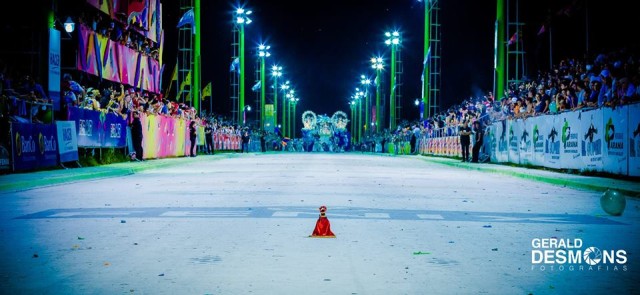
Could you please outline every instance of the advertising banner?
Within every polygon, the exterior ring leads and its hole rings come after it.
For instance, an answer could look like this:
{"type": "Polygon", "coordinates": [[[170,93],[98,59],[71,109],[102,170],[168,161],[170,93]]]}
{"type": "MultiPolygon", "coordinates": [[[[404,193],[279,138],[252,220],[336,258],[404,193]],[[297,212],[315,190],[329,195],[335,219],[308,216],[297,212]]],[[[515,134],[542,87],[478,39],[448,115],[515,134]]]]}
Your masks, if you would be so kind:
{"type": "Polygon", "coordinates": [[[57,135],[59,155],[60,157],[60,162],[65,162],[76,161],[79,159],[78,152],[77,137],[75,121],[56,121],[57,135]]]}
{"type": "Polygon", "coordinates": [[[60,31],[50,27],[49,42],[49,56],[48,63],[49,67],[48,84],[48,94],[53,104],[54,111],[58,111],[60,108],[60,84],[61,86],[60,78],[61,64],[60,41],[60,31]]]}
{"type": "Polygon", "coordinates": [[[69,107],[69,120],[74,121],[78,128],[77,135],[78,147],[126,147],[126,128],[127,124],[125,120],[118,115],[74,107],[69,107]]]}
{"type": "Polygon", "coordinates": [[[629,151],[628,171],[628,175],[633,176],[640,176],[640,108],[640,104],[636,103],[628,106],[628,121],[628,139],[629,137],[628,146],[629,151]]]}
{"type": "Polygon", "coordinates": [[[578,111],[566,112],[558,115],[560,123],[560,168],[571,169],[581,169],[583,165],[581,157],[581,152],[579,146],[579,135],[581,132],[581,126],[582,112],[578,111]]]}
{"type": "Polygon", "coordinates": [[[545,167],[560,169],[560,155],[561,133],[561,121],[560,116],[556,115],[551,115],[546,121],[545,119],[546,132],[541,135],[544,137],[544,155],[545,167]]]}
{"type": "Polygon", "coordinates": [[[551,120],[551,116],[542,115],[544,116],[539,116],[528,119],[530,121],[531,129],[532,155],[531,160],[531,164],[537,166],[545,166],[545,134],[548,134],[551,125],[546,121],[551,120]]]}
{"type": "Polygon", "coordinates": [[[516,120],[507,120],[508,136],[508,161],[512,163],[519,163],[520,161],[519,149],[520,135],[522,131],[520,131],[522,124],[518,124],[516,120]]]}
{"type": "Polygon", "coordinates": [[[602,109],[598,109],[582,112],[581,113],[581,118],[580,122],[581,126],[579,136],[581,153],[581,157],[583,162],[582,170],[598,171],[602,171],[603,167],[603,147],[604,137],[602,128],[604,127],[603,122],[603,113],[602,109]]]}
{"type": "MultiPolygon", "coordinates": [[[[604,135],[603,150],[603,171],[611,173],[624,175],[628,175],[628,166],[627,164],[629,159],[628,155],[629,147],[627,139],[629,136],[628,122],[629,116],[629,107],[625,106],[613,109],[607,107],[603,109],[603,131],[604,135]]],[[[636,113],[635,117],[640,116],[640,113],[636,113]]]]}
{"type": "Polygon", "coordinates": [[[54,166],[58,165],[58,148],[56,134],[56,128],[54,124],[11,123],[11,128],[13,171],[28,170],[54,166]]]}
{"type": "Polygon", "coordinates": [[[532,125],[529,119],[519,119],[515,121],[518,126],[517,130],[519,131],[518,135],[519,139],[518,147],[519,153],[519,163],[524,165],[531,164],[533,156],[532,145],[532,125]]]}

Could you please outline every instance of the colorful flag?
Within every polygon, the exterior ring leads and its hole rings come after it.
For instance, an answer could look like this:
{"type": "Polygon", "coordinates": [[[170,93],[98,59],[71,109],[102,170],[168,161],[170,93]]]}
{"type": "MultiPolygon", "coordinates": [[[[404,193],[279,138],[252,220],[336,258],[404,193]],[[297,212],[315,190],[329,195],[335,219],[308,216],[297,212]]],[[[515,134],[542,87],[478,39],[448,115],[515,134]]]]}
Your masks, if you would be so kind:
{"type": "Polygon", "coordinates": [[[545,25],[543,24],[539,30],[537,34],[537,35],[541,35],[541,34],[545,33],[546,29],[545,30],[545,25]]]}
{"type": "Polygon", "coordinates": [[[261,81],[257,81],[257,83],[252,87],[252,91],[257,92],[259,89],[260,91],[261,85],[261,81]]]}
{"type": "Polygon", "coordinates": [[[181,82],[180,87],[179,93],[178,95],[179,97],[181,93],[184,92],[184,87],[188,85],[191,86],[191,71],[189,71],[184,81],[181,82]]]}
{"type": "Polygon", "coordinates": [[[211,97],[212,85],[210,81],[203,89],[202,92],[202,98],[204,99],[206,97],[211,97]]]}
{"type": "Polygon", "coordinates": [[[190,9],[182,16],[177,25],[177,29],[183,26],[188,24],[191,25],[193,34],[196,34],[195,22],[194,17],[194,13],[193,9],[190,9]]]}
{"type": "Polygon", "coordinates": [[[518,40],[518,32],[514,33],[510,39],[509,38],[508,45],[511,45],[517,42],[518,40]]]}
{"type": "Polygon", "coordinates": [[[431,47],[429,46],[426,54],[423,61],[423,69],[421,77],[421,81],[424,82],[424,74],[428,65],[430,61],[431,55],[431,47]]]}
{"type": "Polygon", "coordinates": [[[230,72],[238,72],[236,73],[240,74],[239,63],[239,59],[237,56],[232,62],[230,68],[230,72]]]}

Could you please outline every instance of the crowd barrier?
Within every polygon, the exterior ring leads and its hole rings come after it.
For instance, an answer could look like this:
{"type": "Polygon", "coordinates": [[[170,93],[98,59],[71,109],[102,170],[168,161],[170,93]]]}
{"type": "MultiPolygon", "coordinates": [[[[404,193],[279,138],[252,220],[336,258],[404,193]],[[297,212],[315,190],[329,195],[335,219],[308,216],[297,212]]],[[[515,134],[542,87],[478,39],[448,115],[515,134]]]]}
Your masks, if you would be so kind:
{"type": "Polygon", "coordinates": [[[114,147],[118,148],[126,146],[126,131],[127,121],[120,116],[114,114],[74,107],[69,107],[68,114],[68,120],[75,121],[77,129],[77,141],[78,147],[90,147],[95,148],[114,147]]]}
{"type": "MultiPolygon", "coordinates": [[[[494,122],[485,128],[483,152],[489,155],[491,162],[538,166],[559,169],[571,169],[583,171],[592,171],[631,176],[640,176],[640,103],[613,108],[605,107],[544,115],[522,119],[511,119],[494,122]]],[[[461,156],[460,141],[456,131],[440,129],[420,137],[418,147],[421,154],[445,156],[461,156]]]]}
{"type": "Polygon", "coordinates": [[[231,134],[223,132],[215,132],[213,135],[214,150],[241,150],[241,136],[236,134],[231,134]]]}
{"type": "Polygon", "coordinates": [[[619,175],[640,176],[640,103],[613,108],[607,107],[588,110],[581,110],[551,115],[545,115],[525,119],[507,120],[493,123],[487,130],[488,145],[492,162],[507,162],[526,165],[533,165],[559,169],[574,169],[584,171],[606,172],[619,175]]]}

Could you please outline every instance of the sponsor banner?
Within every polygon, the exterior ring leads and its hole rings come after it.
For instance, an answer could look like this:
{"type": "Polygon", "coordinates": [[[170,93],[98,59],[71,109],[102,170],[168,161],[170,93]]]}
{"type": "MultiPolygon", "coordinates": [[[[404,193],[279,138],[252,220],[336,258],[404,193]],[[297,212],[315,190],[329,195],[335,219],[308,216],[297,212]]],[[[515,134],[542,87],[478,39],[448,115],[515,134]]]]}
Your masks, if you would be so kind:
{"type": "Polygon", "coordinates": [[[523,119],[519,119],[515,121],[518,126],[519,133],[515,134],[519,137],[518,145],[519,159],[519,163],[524,165],[532,163],[533,154],[532,147],[532,123],[528,120],[523,119]]]}
{"type": "Polygon", "coordinates": [[[69,107],[69,120],[74,121],[78,127],[77,136],[78,147],[126,147],[126,128],[127,124],[125,120],[118,115],[74,107],[69,107]]]}
{"type": "Polygon", "coordinates": [[[92,31],[89,27],[80,24],[78,27],[78,41],[77,68],[78,70],[115,82],[126,84],[155,93],[159,92],[160,65],[158,61],[135,50],[113,41],[92,31]]]}
{"type": "Polygon", "coordinates": [[[143,158],[147,159],[152,158],[159,158],[184,156],[190,145],[187,133],[187,125],[185,120],[162,116],[154,115],[142,115],[140,118],[143,129],[143,158]]]}
{"type": "Polygon", "coordinates": [[[50,28],[49,41],[49,56],[48,63],[49,67],[48,86],[49,99],[52,101],[53,105],[54,111],[58,111],[60,108],[60,78],[61,64],[60,41],[60,31],[50,28]]]}
{"type": "Polygon", "coordinates": [[[542,134],[544,142],[544,155],[545,167],[560,169],[560,156],[561,134],[562,129],[560,116],[556,115],[550,115],[545,122],[546,127],[546,132],[542,134]]]}
{"type": "Polygon", "coordinates": [[[537,166],[545,166],[545,134],[548,134],[551,126],[547,121],[551,119],[551,116],[543,115],[544,116],[539,116],[528,119],[530,121],[531,131],[532,155],[531,160],[531,164],[537,166]]]}
{"type": "Polygon", "coordinates": [[[197,145],[201,146],[205,145],[205,135],[204,126],[198,126],[196,129],[196,137],[197,145]]]}
{"type": "Polygon", "coordinates": [[[54,166],[58,165],[58,147],[56,135],[56,128],[54,124],[40,124],[18,123],[11,123],[11,131],[12,151],[13,167],[14,171],[25,170],[29,170],[54,166]]]}
{"type": "Polygon", "coordinates": [[[0,144],[0,171],[5,171],[11,169],[11,162],[10,160],[11,156],[8,151],[6,147],[2,144],[0,144]]]}
{"type": "Polygon", "coordinates": [[[508,129],[507,125],[508,121],[504,119],[503,121],[494,123],[496,129],[494,134],[496,142],[496,146],[497,148],[495,160],[497,162],[503,163],[509,161],[508,136],[508,129]]]}
{"type": "Polygon", "coordinates": [[[582,112],[578,111],[566,112],[559,115],[560,120],[560,168],[571,169],[580,169],[584,166],[581,157],[581,152],[579,146],[579,135],[581,132],[581,124],[582,112]]]}
{"type": "Polygon", "coordinates": [[[57,135],[59,155],[60,157],[60,162],[65,162],[76,161],[79,159],[78,152],[77,135],[75,121],[56,121],[57,135]]]}
{"type": "Polygon", "coordinates": [[[581,153],[581,157],[583,162],[582,170],[598,171],[602,171],[603,167],[603,145],[604,141],[603,130],[604,125],[603,122],[603,113],[602,109],[598,109],[582,112],[581,113],[581,117],[580,124],[581,124],[579,136],[581,153]]]}
{"type": "Polygon", "coordinates": [[[511,120],[507,120],[508,136],[507,140],[508,142],[508,161],[512,163],[520,163],[519,146],[521,132],[522,124],[518,124],[518,121],[511,120]]]}
{"type": "MultiPolygon", "coordinates": [[[[603,108],[603,135],[604,139],[603,146],[603,171],[615,174],[628,175],[628,149],[629,127],[627,122],[629,118],[629,107],[625,106],[613,109],[611,108],[603,108]]],[[[639,115],[637,112],[636,117],[639,115]]]]}
{"type": "Polygon", "coordinates": [[[640,104],[634,104],[628,106],[628,139],[628,151],[629,155],[628,168],[628,175],[633,176],[640,176],[640,108],[640,104]]]}

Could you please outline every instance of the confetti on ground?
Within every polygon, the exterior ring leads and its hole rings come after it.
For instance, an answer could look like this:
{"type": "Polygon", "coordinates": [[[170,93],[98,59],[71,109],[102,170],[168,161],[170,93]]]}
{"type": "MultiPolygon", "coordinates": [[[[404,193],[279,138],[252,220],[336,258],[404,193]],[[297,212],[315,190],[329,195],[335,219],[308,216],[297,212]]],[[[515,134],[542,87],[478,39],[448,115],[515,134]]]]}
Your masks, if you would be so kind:
{"type": "Polygon", "coordinates": [[[423,252],[419,251],[417,252],[413,252],[413,255],[427,255],[432,253],[430,252],[423,252]]]}

